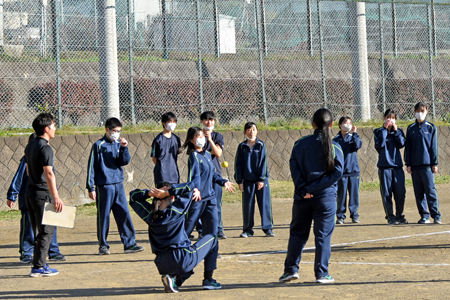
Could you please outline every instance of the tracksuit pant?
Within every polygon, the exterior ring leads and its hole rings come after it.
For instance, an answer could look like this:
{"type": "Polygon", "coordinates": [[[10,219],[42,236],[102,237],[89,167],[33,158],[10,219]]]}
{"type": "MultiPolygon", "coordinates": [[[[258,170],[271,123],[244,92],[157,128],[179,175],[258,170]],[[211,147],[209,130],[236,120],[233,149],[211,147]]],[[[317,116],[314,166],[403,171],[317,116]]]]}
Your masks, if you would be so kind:
{"type": "Polygon", "coordinates": [[[255,197],[257,202],[261,217],[262,228],[265,233],[268,229],[273,229],[272,205],[271,200],[271,193],[268,178],[264,182],[264,187],[258,191],[257,186],[258,182],[252,181],[245,181],[244,179],[243,185],[244,187],[242,203],[243,217],[243,232],[254,234],[253,228],[254,224],[255,204],[255,197]]]}
{"type": "Polygon", "coordinates": [[[337,219],[346,219],[346,208],[347,190],[349,195],[348,208],[350,215],[350,219],[356,219],[360,217],[358,212],[359,208],[359,186],[360,182],[359,180],[359,176],[349,176],[347,177],[343,177],[338,181],[337,198],[337,208],[336,215],[337,219]]]}
{"type": "Polygon", "coordinates": [[[42,220],[44,209],[45,203],[52,203],[53,201],[50,194],[46,194],[41,192],[37,193],[27,188],[26,196],[26,200],[27,208],[29,212],[30,219],[32,227],[35,229],[34,234],[35,245],[33,253],[33,268],[38,269],[46,265],[46,257],[49,250],[52,238],[56,227],[42,224],[42,220]]]}
{"type": "MultiPolygon", "coordinates": [[[[214,184],[214,187],[216,198],[218,213],[218,232],[223,232],[222,212],[222,203],[223,189],[224,188],[217,184],[214,184]]],[[[195,227],[195,228],[199,234],[203,234],[202,223],[201,219],[199,219],[195,227]]]]}
{"type": "Polygon", "coordinates": [[[193,269],[204,259],[204,271],[214,271],[216,268],[216,264],[218,253],[218,241],[216,236],[211,234],[207,234],[194,244],[189,247],[185,248],[170,249],[166,251],[157,254],[154,261],[160,274],[163,275],[167,274],[171,276],[177,275],[181,275],[182,281],[186,280],[188,278],[194,273],[193,269]]]}
{"type": "Polygon", "coordinates": [[[98,186],[97,187],[97,197],[96,201],[97,209],[97,235],[100,247],[103,246],[109,246],[106,240],[108,235],[110,223],[110,215],[112,210],[117,225],[120,237],[125,249],[135,245],[135,233],[128,207],[128,202],[126,197],[124,188],[122,183],[98,186]]]}
{"type": "Polygon", "coordinates": [[[205,235],[212,234],[216,236],[218,232],[218,216],[216,200],[217,199],[213,198],[209,200],[201,200],[196,202],[192,202],[189,208],[186,218],[185,227],[188,237],[192,232],[199,219],[201,220],[202,228],[202,234],[205,235]]]}
{"type": "Polygon", "coordinates": [[[378,172],[380,184],[380,189],[382,200],[383,205],[385,212],[385,217],[388,221],[392,223],[402,220],[405,216],[403,214],[404,210],[406,191],[405,184],[405,177],[404,172],[402,168],[391,168],[387,169],[379,168],[378,172]],[[395,213],[394,215],[392,196],[394,196],[395,206],[395,213]]]}
{"type": "Polygon", "coordinates": [[[298,272],[302,253],[309,237],[312,221],[314,221],[313,231],[315,236],[315,256],[314,271],[316,278],[329,275],[328,270],[328,265],[331,255],[331,237],[335,227],[336,201],[336,197],[326,197],[324,198],[315,198],[298,200],[294,200],[292,212],[292,220],[290,226],[290,233],[287,254],[285,262],[285,273],[298,272]]]}
{"type": "MultiPolygon", "coordinates": [[[[27,210],[21,210],[20,233],[20,242],[19,247],[20,257],[22,258],[25,256],[33,256],[34,248],[34,232],[29,213],[27,210]]],[[[55,227],[54,233],[49,246],[48,257],[53,257],[61,254],[58,244],[57,239],[57,227],[55,227]]]]}
{"type": "Polygon", "coordinates": [[[427,219],[431,216],[433,218],[440,218],[441,216],[439,209],[439,201],[435,184],[435,180],[434,175],[430,167],[419,169],[412,169],[412,174],[413,187],[417,206],[420,216],[427,219]]]}

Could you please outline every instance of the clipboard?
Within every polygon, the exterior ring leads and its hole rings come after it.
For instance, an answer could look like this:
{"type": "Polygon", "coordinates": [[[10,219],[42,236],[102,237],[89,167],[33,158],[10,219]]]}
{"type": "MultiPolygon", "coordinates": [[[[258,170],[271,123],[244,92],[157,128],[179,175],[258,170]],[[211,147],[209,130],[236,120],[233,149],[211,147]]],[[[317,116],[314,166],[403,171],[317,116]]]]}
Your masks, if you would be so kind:
{"type": "Polygon", "coordinates": [[[69,228],[74,228],[77,209],[77,206],[72,206],[64,205],[62,212],[55,212],[54,204],[50,203],[45,203],[43,216],[42,220],[42,224],[47,225],[62,227],[69,228]]]}

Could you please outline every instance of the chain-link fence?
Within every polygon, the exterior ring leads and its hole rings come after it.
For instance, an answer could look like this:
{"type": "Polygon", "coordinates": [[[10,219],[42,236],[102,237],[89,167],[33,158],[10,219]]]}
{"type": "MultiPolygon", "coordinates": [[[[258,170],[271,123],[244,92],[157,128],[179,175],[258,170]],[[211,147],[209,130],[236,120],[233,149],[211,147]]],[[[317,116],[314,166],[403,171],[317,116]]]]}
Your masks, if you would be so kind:
{"type": "MultiPolygon", "coordinates": [[[[117,51],[121,118],[129,124],[158,122],[162,113],[173,110],[181,123],[196,123],[202,110],[214,110],[221,123],[242,123],[248,120],[267,122],[294,119],[309,119],[313,111],[322,106],[330,108],[336,116],[349,115],[359,120],[365,108],[369,118],[378,118],[387,107],[397,109],[400,118],[413,118],[412,106],[420,100],[428,103],[435,118],[449,120],[450,80],[447,76],[450,59],[450,6],[443,1],[422,0],[397,2],[376,0],[365,4],[365,27],[368,63],[368,94],[371,102],[363,105],[356,92],[355,59],[355,36],[359,29],[353,21],[354,14],[352,1],[278,0],[116,0],[117,51]]],[[[40,111],[51,111],[63,125],[69,124],[95,126],[101,123],[104,106],[101,96],[98,52],[100,45],[98,0],[0,0],[0,41],[1,45],[0,92],[0,127],[29,127],[32,119],[40,111]]]]}

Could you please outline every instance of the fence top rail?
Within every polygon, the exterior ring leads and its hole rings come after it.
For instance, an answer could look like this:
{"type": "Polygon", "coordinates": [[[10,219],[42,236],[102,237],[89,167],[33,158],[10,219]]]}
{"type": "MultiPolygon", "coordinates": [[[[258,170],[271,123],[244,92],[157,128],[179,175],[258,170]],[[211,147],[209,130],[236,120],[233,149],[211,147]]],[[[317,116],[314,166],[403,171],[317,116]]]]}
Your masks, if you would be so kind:
{"type": "Polygon", "coordinates": [[[356,2],[377,3],[388,3],[393,4],[391,3],[400,4],[410,4],[431,5],[429,4],[438,5],[450,5],[450,1],[446,0],[324,0],[318,0],[322,2],[328,1],[341,2],[356,2]]]}

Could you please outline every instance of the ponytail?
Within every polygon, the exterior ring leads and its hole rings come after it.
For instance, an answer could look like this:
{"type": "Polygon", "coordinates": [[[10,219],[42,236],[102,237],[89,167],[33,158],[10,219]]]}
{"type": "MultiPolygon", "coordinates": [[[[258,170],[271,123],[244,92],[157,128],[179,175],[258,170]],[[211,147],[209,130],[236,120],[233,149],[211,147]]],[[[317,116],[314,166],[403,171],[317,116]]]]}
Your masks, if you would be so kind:
{"type": "Polygon", "coordinates": [[[332,123],[333,119],[331,112],[325,108],[321,108],[314,113],[312,122],[317,126],[317,129],[321,132],[322,136],[322,147],[323,157],[326,168],[327,175],[333,171],[335,166],[332,139],[332,135],[330,127],[332,123]]]}

